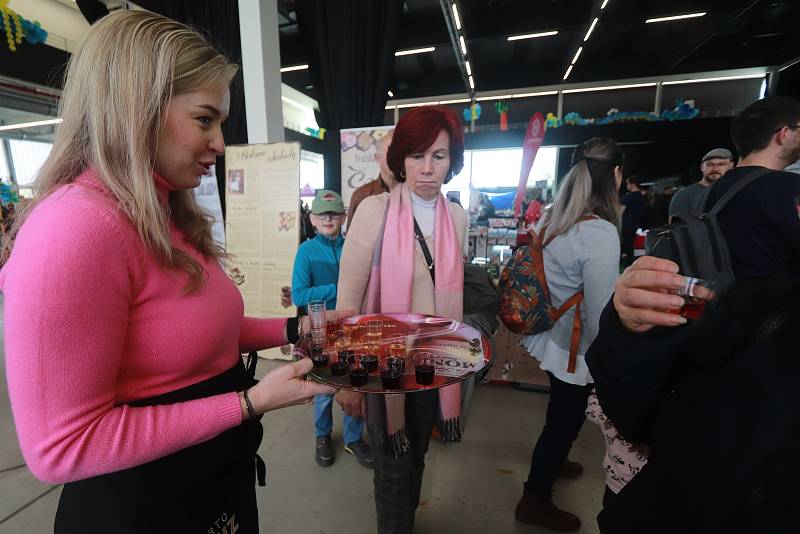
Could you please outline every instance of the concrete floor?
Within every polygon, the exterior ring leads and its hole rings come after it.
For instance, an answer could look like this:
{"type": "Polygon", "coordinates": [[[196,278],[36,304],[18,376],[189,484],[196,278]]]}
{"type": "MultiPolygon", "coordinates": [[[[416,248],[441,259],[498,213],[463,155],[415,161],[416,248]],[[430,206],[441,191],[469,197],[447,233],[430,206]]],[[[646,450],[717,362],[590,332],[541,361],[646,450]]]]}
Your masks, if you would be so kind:
{"type": "MultiPolygon", "coordinates": [[[[499,385],[481,385],[476,390],[463,443],[446,445],[433,440],[427,457],[421,504],[416,516],[416,533],[421,534],[472,534],[485,533],[534,534],[550,532],[514,522],[513,513],[528,471],[532,447],[543,423],[548,395],[521,391],[499,385]]],[[[368,534],[376,531],[371,471],[363,468],[343,450],[341,442],[341,411],[335,409],[334,440],[337,450],[336,462],[329,468],[318,467],[313,459],[314,445],[312,404],[269,413],[263,419],[265,434],[260,451],[267,464],[267,488],[258,488],[261,531],[273,534],[368,534]]],[[[44,484],[35,479],[25,467],[18,445],[10,411],[4,365],[0,365],[0,533],[51,533],[61,487],[44,484]]],[[[579,515],[583,522],[582,533],[598,533],[595,516],[600,508],[604,484],[602,469],[603,439],[598,428],[587,422],[569,457],[584,464],[585,472],[581,479],[557,482],[554,499],[561,507],[579,515]]],[[[261,360],[259,370],[261,374],[281,363],[261,360]]]]}

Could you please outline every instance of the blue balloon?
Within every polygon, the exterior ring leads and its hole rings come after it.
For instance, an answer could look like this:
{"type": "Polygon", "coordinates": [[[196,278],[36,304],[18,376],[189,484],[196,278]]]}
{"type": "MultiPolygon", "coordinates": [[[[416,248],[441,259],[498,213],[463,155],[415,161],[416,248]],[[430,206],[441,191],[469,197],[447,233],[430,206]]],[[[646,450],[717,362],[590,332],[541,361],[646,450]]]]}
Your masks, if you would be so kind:
{"type": "Polygon", "coordinates": [[[471,113],[471,109],[472,108],[468,107],[463,110],[463,118],[466,123],[470,123],[471,121],[472,114],[471,113]]]}

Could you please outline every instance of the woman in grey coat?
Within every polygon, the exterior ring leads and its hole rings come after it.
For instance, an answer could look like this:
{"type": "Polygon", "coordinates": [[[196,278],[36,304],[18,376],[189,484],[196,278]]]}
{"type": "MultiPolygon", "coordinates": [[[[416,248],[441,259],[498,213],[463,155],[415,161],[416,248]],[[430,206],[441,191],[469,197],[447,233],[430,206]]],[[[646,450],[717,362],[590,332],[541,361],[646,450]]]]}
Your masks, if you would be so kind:
{"type": "Polygon", "coordinates": [[[545,425],[534,449],[529,476],[524,488],[523,496],[516,509],[517,521],[565,532],[580,530],[579,517],[555,507],[551,498],[553,483],[558,476],[575,477],[583,471],[581,465],[567,460],[567,455],[584,421],[587,404],[593,381],[584,360],[584,355],[597,334],[601,311],[613,293],[613,285],[618,276],[620,247],[619,230],[620,208],[617,194],[622,178],[622,152],[613,140],[602,138],[593,138],[578,147],[573,155],[573,166],[564,178],[552,208],[542,217],[537,230],[545,229],[544,242],[549,242],[543,252],[545,272],[553,306],[559,307],[577,292],[582,291],[584,300],[580,307],[582,329],[574,365],[569,365],[572,332],[576,307],[570,308],[549,331],[523,339],[523,346],[541,362],[540,367],[548,373],[551,387],[545,425]]]}

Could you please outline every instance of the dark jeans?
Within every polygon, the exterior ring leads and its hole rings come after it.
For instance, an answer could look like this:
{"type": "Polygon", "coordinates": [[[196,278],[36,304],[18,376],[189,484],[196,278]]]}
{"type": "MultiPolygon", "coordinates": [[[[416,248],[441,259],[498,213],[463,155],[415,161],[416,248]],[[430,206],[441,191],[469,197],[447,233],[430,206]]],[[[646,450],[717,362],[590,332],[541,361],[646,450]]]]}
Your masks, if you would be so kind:
{"type": "Polygon", "coordinates": [[[623,227],[621,233],[621,250],[622,254],[627,256],[627,261],[632,264],[634,257],[634,243],[636,235],[636,228],[629,228],[623,227]]]}
{"type": "Polygon", "coordinates": [[[387,435],[385,420],[385,415],[375,422],[374,414],[377,409],[386,414],[382,395],[368,396],[378,398],[368,398],[368,411],[372,413],[368,417],[367,426],[370,443],[374,456],[374,490],[379,534],[410,534],[413,530],[415,511],[419,503],[424,467],[424,459],[427,452],[437,413],[438,401],[438,392],[434,390],[407,394],[405,399],[406,431],[410,446],[408,452],[395,456],[393,442],[387,435]]]}
{"type": "Polygon", "coordinates": [[[592,384],[584,386],[573,385],[560,380],[548,371],[550,382],[550,399],[548,405],[545,425],[533,451],[530,471],[526,485],[527,490],[545,497],[550,497],[555,480],[570,451],[572,444],[577,437],[585,418],[585,413],[592,384]]]}

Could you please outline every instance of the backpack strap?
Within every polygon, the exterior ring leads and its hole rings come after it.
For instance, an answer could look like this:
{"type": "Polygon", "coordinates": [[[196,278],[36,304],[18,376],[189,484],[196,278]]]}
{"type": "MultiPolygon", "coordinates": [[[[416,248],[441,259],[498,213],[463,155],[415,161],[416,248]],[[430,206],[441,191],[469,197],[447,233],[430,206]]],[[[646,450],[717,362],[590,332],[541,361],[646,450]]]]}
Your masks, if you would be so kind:
{"type": "MultiPolygon", "coordinates": [[[[744,188],[758,178],[773,171],[772,169],[760,168],[751,172],[740,179],[722,196],[708,212],[710,214],[716,215],[744,188]]],[[[711,187],[709,187],[705,195],[706,201],[710,193],[711,187]]],[[[702,204],[705,210],[705,203],[702,204]]]]}
{"type": "Polygon", "coordinates": [[[582,300],[583,294],[580,292],[581,298],[575,305],[575,316],[573,324],[573,328],[571,337],[570,350],[567,369],[567,373],[576,373],[577,356],[582,330],[582,322],[580,309],[580,305],[582,300]]]}
{"type": "Polygon", "coordinates": [[[581,336],[582,326],[582,321],[580,311],[580,305],[584,297],[583,292],[579,291],[573,295],[558,308],[554,321],[564,315],[571,307],[575,306],[575,313],[570,344],[570,350],[567,368],[567,372],[575,374],[577,362],[577,355],[581,336]]]}

